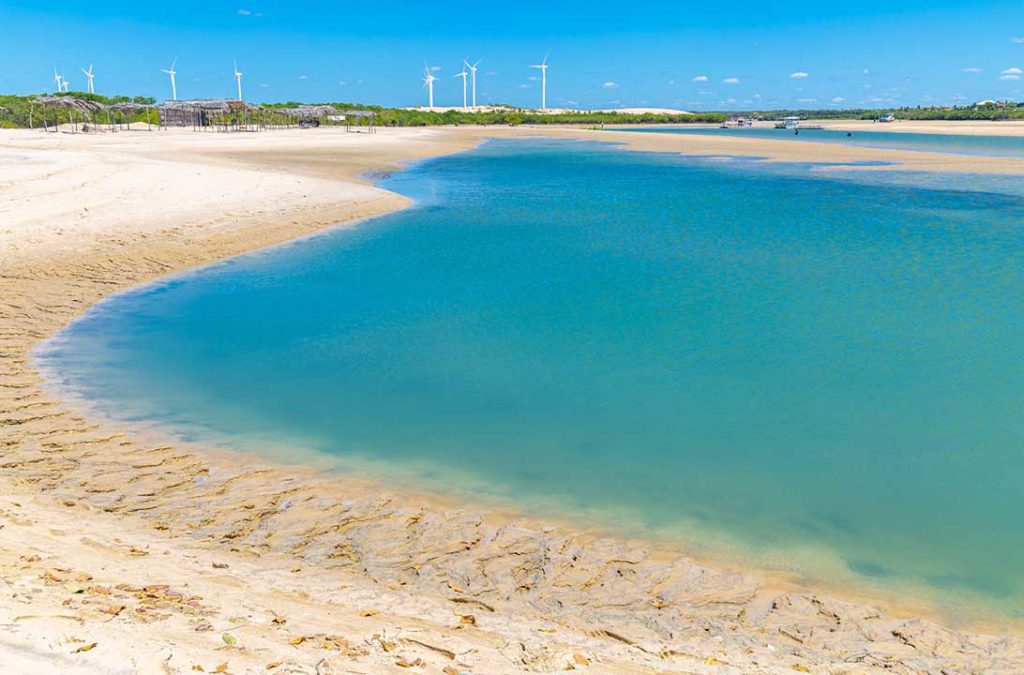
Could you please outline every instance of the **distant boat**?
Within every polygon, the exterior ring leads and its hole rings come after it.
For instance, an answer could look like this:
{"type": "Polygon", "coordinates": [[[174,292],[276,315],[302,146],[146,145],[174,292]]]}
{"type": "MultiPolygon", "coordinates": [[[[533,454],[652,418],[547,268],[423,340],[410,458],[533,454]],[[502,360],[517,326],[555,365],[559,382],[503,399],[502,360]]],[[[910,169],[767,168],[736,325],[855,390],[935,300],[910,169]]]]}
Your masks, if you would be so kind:
{"type": "Polygon", "coordinates": [[[896,119],[894,115],[890,113],[881,117],[876,120],[880,123],[893,123],[896,119]]]}

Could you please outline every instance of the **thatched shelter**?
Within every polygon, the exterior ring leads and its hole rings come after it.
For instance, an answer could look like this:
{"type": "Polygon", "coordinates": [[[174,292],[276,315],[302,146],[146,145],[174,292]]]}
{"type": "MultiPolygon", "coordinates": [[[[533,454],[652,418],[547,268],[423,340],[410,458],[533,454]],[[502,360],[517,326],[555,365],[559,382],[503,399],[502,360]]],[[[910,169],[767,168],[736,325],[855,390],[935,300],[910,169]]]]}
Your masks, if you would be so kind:
{"type": "Polygon", "coordinates": [[[263,108],[232,99],[201,99],[184,101],[166,101],[158,107],[161,127],[192,127],[196,130],[212,129],[226,131],[260,130],[263,126],[262,119],[263,108]]]}
{"type": "Polygon", "coordinates": [[[375,118],[376,114],[372,111],[360,110],[342,110],[332,105],[301,105],[295,107],[271,108],[267,111],[271,116],[272,123],[278,126],[283,115],[284,126],[317,127],[323,125],[344,124],[347,131],[352,131],[354,126],[365,126],[371,134],[375,131],[375,118]]]}
{"type": "Polygon", "coordinates": [[[107,118],[107,123],[111,131],[115,130],[130,129],[131,117],[140,113],[145,113],[147,128],[152,129],[153,117],[152,112],[156,107],[153,105],[126,101],[112,104],[105,107],[107,118]]]}
{"type": "Polygon", "coordinates": [[[53,122],[53,131],[57,131],[59,124],[61,124],[66,112],[67,120],[72,128],[72,133],[78,132],[79,124],[86,126],[91,123],[95,114],[105,109],[103,105],[97,102],[71,96],[52,96],[42,95],[32,100],[30,104],[30,128],[34,126],[36,110],[38,107],[43,129],[48,131],[51,118],[53,122]]]}
{"type": "Polygon", "coordinates": [[[353,132],[353,126],[359,127],[361,121],[365,121],[367,132],[372,134],[376,132],[376,112],[368,110],[350,110],[343,113],[346,125],[346,131],[353,132]]]}

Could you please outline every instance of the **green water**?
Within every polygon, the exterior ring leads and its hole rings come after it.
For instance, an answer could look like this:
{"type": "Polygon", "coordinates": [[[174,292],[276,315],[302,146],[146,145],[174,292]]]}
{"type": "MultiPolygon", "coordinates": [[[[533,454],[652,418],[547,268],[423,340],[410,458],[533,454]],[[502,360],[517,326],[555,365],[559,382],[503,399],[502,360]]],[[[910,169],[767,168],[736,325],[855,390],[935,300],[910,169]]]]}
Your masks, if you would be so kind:
{"type": "Polygon", "coordinates": [[[303,447],[386,472],[399,469],[441,489],[483,490],[528,508],[579,511],[622,525],[641,526],[684,542],[712,542],[739,555],[818,578],[862,580],[905,592],[993,604],[1017,614],[1024,590],[1024,201],[1010,180],[871,172],[829,177],[805,167],[701,160],[622,151],[595,143],[493,142],[475,151],[422,163],[382,183],[419,200],[416,207],[363,225],[240,258],[115,297],[102,304],[45,347],[40,356],[58,381],[115,417],[154,423],[189,438],[215,438],[246,446],[303,447]]]}

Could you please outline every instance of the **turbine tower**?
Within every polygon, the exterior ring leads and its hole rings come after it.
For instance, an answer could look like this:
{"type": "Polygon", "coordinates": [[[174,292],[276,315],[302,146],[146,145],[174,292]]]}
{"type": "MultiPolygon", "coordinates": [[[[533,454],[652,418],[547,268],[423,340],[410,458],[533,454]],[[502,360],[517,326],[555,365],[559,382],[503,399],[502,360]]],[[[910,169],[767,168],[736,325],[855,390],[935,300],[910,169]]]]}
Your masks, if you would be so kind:
{"type": "Polygon", "coordinates": [[[57,93],[63,93],[63,80],[61,75],[57,71],[56,66],[54,66],[54,81],[57,88],[57,93]]]}
{"type": "Polygon", "coordinates": [[[63,92],[65,93],[69,92],[70,84],[68,80],[61,74],[61,78],[63,85],[63,92]]]}
{"type": "Polygon", "coordinates": [[[237,66],[237,60],[234,63],[234,76],[237,82],[237,95],[238,101],[243,101],[241,80],[243,73],[239,72],[237,66]]]}
{"type": "Polygon", "coordinates": [[[88,70],[81,68],[82,72],[87,78],[87,89],[88,93],[93,94],[95,93],[94,82],[93,65],[91,64],[88,70]]]}
{"type": "Polygon", "coordinates": [[[424,87],[428,89],[428,107],[433,110],[434,107],[434,83],[437,79],[432,73],[429,67],[425,63],[424,70],[424,87]]]}
{"type": "Polygon", "coordinates": [[[467,109],[467,81],[468,73],[464,67],[463,71],[453,76],[455,78],[463,78],[463,104],[462,106],[463,110],[467,109]]]}
{"type": "Polygon", "coordinates": [[[177,100],[176,89],[176,83],[175,79],[176,71],[174,70],[177,58],[175,58],[172,63],[169,69],[162,69],[162,73],[163,72],[169,75],[172,92],[172,100],[177,100]]]}
{"type": "Polygon", "coordinates": [[[550,51],[545,57],[541,64],[537,65],[531,65],[529,68],[540,69],[542,74],[542,103],[541,110],[547,110],[546,101],[546,74],[548,66],[547,62],[550,51]]]}
{"type": "Polygon", "coordinates": [[[464,67],[469,69],[471,75],[472,91],[472,107],[477,108],[477,98],[476,75],[477,69],[481,61],[479,60],[473,64],[469,64],[468,59],[464,59],[464,67]]]}

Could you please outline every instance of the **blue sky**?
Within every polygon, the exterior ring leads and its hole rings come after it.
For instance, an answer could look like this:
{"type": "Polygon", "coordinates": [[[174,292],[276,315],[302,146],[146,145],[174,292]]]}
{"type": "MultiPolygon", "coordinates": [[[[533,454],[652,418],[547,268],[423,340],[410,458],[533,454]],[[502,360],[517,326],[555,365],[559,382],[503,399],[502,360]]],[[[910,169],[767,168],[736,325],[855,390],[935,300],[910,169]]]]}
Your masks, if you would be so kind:
{"type": "Polygon", "coordinates": [[[478,73],[479,102],[539,106],[540,86],[529,66],[551,51],[548,94],[550,106],[591,108],[653,106],[699,110],[795,107],[931,105],[987,99],[1024,100],[1024,12],[1021,2],[968,2],[904,0],[897,2],[795,0],[777,3],[724,2],[691,7],[681,2],[543,2],[539,1],[426,3],[401,0],[366,2],[284,2],[277,0],[180,0],[170,4],[119,0],[91,3],[63,0],[0,0],[0,93],[31,93],[51,90],[54,62],[77,90],[86,88],[80,68],[95,64],[97,92],[170,97],[168,77],[160,72],[177,56],[179,98],[232,96],[232,59],[237,56],[247,100],[357,101],[399,106],[426,104],[421,82],[424,60],[437,68],[436,105],[461,104],[461,83],[453,78],[464,56],[483,60],[478,73]]]}

